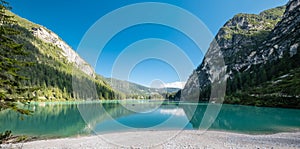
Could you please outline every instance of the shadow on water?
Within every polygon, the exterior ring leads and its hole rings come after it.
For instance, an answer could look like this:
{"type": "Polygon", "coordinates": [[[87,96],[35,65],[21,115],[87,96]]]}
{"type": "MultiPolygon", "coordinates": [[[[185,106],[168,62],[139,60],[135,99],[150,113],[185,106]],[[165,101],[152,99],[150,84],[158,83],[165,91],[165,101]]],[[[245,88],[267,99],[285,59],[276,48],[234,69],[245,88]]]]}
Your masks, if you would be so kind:
{"type": "MultiPolygon", "coordinates": [[[[216,130],[236,132],[253,134],[286,132],[293,131],[300,131],[300,110],[294,109],[269,108],[259,107],[246,106],[232,105],[222,105],[220,112],[213,123],[209,129],[212,130],[216,130]]],[[[206,110],[207,106],[206,104],[201,104],[197,105],[186,105],[182,106],[188,118],[194,129],[202,129],[200,125],[202,121],[202,118],[206,110]],[[191,113],[190,109],[196,108],[192,106],[197,106],[195,113],[191,113]]]]}

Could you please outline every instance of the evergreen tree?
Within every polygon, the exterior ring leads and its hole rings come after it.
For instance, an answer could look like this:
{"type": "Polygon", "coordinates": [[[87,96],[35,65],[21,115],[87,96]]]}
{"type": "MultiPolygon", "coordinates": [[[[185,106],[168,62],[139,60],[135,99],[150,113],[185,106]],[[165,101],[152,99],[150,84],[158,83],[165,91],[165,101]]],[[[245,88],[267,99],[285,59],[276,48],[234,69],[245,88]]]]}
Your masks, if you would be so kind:
{"type": "Polygon", "coordinates": [[[26,53],[23,48],[23,45],[17,43],[17,42],[12,38],[20,33],[13,28],[16,23],[13,19],[13,17],[6,14],[7,10],[11,9],[6,1],[0,0],[0,58],[0,110],[11,109],[23,114],[29,114],[30,111],[18,108],[15,102],[17,101],[26,102],[21,98],[17,98],[23,93],[29,89],[22,88],[21,81],[27,79],[18,73],[21,67],[30,65],[30,63],[24,60],[24,56],[26,53]]]}

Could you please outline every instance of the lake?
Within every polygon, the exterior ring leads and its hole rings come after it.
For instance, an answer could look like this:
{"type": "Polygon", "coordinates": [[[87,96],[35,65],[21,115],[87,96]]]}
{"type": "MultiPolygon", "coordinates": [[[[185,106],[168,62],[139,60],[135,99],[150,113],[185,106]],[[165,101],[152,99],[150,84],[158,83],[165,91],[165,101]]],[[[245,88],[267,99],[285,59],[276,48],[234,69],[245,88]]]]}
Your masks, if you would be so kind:
{"type": "Polygon", "coordinates": [[[29,116],[23,116],[11,111],[2,111],[0,114],[0,132],[7,130],[12,130],[13,134],[18,135],[24,135],[35,136],[45,138],[79,136],[94,134],[100,134],[114,132],[130,131],[149,130],[159,130],[206,129],[203,124],[205,124],[202,117],[207,116],[206,120],[210,120],[209,130],[213,130],[235,132],[249,134],[266,134],[282,132],[289,132],[300,131],[300,110],[294,109],[269,108],[234,105],[224,105],[185,103],[170,102],[166,103],[147,101],[134,101],[126,102],[120,101],[77,103],[35,103],[23,107],[34,111],[33,115],[29,116]],[[219,106],[218,116],[207,112],[209,106],[219,106]]]}

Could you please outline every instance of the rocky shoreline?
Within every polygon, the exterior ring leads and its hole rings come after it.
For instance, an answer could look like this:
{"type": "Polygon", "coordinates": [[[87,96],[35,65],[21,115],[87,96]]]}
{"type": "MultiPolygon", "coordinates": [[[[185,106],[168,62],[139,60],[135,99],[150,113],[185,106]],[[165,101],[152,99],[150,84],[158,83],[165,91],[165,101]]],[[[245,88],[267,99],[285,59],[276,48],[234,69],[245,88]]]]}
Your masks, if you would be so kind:
{"type": "Polygon", "coordinates": [[[174,130],[170,131],[147,131],[129,132],[115,133],[83,137],[70,138],[41,140],[23,143],[1,145],[0,148],[20,148],[25,149],[29,148],[31,149],[38,148],[36,149],[45,148],[86,148],[90,149],[95,148],[164,148],[168,149],[195,148],[217,148],[215,149],[224,148],[264,148],[271,149],[280,148],[289,149],[300,148],[300,132],[290,133],[282,133],[266,135],[251,135],[213,131],[203,131],[191,130],[177,131],[174,130]]]}

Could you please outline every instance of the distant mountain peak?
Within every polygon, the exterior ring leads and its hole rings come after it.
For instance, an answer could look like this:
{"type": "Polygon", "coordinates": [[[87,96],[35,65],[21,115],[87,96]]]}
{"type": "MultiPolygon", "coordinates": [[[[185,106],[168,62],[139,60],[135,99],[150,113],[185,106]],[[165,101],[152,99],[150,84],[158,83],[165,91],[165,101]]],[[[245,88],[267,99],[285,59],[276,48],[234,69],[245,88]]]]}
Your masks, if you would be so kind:
{"type": "Polygon", "coordinates": [[[164,86],[160,87],[163,88],[172,88],[183,89],[186,83],[187,82],[172,82],[170,83],[165,83],[164,86]]]}

